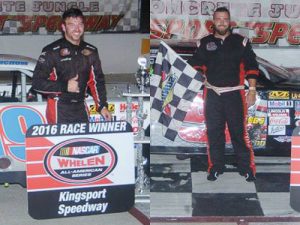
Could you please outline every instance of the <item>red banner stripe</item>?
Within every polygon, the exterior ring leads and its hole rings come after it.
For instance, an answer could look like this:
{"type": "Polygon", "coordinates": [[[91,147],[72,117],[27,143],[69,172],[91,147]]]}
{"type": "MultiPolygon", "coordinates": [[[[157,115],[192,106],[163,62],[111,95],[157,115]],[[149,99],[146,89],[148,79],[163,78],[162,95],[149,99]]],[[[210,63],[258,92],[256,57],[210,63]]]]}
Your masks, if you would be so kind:
{"type": "Polygon", "coordinates": [[[54,144],[46,138],[40,137],[30,137],[26,138],[26,147],[28,148],[32,147],[49,146],[53,146],[54,144]]]}
{"type": "Polygon", "coordinates": [[[27,176],[38,175],[46,175],[47,173],[45,169],[44,168],[43,163],[38,163],[40,164],[36,163],[38,164],[28,164],[27,167],[27,176]]]}
{"type": "Polygon", "coordinates": [[[296,163],[291,163],[291,171],[296,171],[300,172],[300,161],[296,163]]]}
{"type": "Polygon", "coordinates": [[[43,161],[44,159],[45,154],[48,152],[48,149],[40,149],[36,150],[27,150],[26,153],[26,160],[29,161],[43,161]]]}
{"type": "Polygon", "coordinates": [[[291,157],[292,159],[296,159],[296,158],[300,159],[300,148],[296,148],[298,149],[293,148],[291,152],[291,157]]]}
{"type": "Polygon", "coordinates": [[[300,148],[300,136],[293,136],[295,137],[292,136],[291,140],[292,138],[292,145],[299,145],[300,148]]]}
{"type": "Polygon", "coordinates": [[[300,173],[291,173],[290,182],[291,185],[300,184],[300,173]]]}

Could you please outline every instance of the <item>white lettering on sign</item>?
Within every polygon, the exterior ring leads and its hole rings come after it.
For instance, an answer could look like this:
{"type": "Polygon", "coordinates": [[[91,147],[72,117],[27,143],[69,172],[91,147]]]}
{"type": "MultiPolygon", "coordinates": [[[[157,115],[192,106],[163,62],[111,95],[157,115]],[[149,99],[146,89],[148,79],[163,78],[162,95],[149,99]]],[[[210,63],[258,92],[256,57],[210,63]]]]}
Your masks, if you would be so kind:
{"type": "Polygon", "coordinates": [[[115,121],[117,122],[113,122],[97,123],[89,123],[89,132],[95,133],[96,132],[105,132],[122,131],[126,131],[126,121],[115,121]]]}
{"type": "Polygon", "coordinates": [[[100,147],[95,145],[96,146],[81,146],[75,147],[77,146],[71,147],[70,146],[72,153],[72,155],[78,155],[95,154],[99,154],[100,152],[100,147]]]}
{"type": "Polygon", "coordinates": [[[100,212],[104,213],[106,210],[108,206],[108,204],[107,202],[103,203],[95,203],[91,204],[87,202],[83,205],[77,205],[67,206],[63,204],[59,205],[59,209],[58,214],[65,216],[66,216],[70,214],[80,213],[93,212],[100,212]]]}
{"type": "Polygon", "coordinates": [[[102,166],[106,164],[105,156],[103,155],[101,156],[95,156],[87,158],[81,159],[75,159],[69,158],[71,159],[66,158],[62,158],[58,157],[57,159],[57,163],[61,169],[66,168],[70,168],[74,167],[79,168],[81,167],[102,166]]]}
{"type": "Polygon", "coordinates": [[[108,202],[98,203],[90,203],[87,201],[91,200],[100,199],[105,199],[107,190],[103,189],[104,190],[98,191],[78,192],[74,193],[67,191],[60,192],[59,197],[59,202],[73,202],[78,203],[82,201],[84,201],[87,203],[79,205],[70,205],[60,204],[58,207],[58,214],[61,215],[66,216],[70,214],[80,213],[91,212],[100,212],[104,213],[106,210],[108,206],[108,202]]]}
{"type": "Polygon", "coordinates": [[[82,213],[91,212],[100,212],[104,213],[107,210],[108,204],[107,202],[99,203],[89,203],[89,200],[104,199],[106,198],[107,191],[108,190],[104,189],[100,191],[80,192],[73,193],[68,191],[62,192],[60,192],[59,198],[59,202],[73,202],[78,203],[82,201],[86,201],[85,202],[84,204],[76,205],[70,205],[60,204],[58,207],[58,214],[61,215],[66,216],[70,214],[82,213]]]}
{"type": "Polygon", "coordinates": [[[37,136],[52,135],[56,135],[57,133],[57,125],[45,125],[39,126],[41,125],[37,125],[32,127],[32,131],[31,135],[33,136],[37,136]]]}
{"type": "Polygon", "coordinates": [[[60,130],[60,134],[76,134],[85,133],[86,129],[86,124],[84,123],[77,123],[75,124],[61,124],[60,130]]]}
{"type": "Polygon", "coordinates": [[[93,199],[97,199],[106,198],[107,189],[104,189],[100,191],[88,192],[82,192],[72,193],[68,191],[64,192],[60,192],[59,198],[59,202],[68,202],[72,201],[77,203],[81,201],[86,201],[86,202],[93,199]]]}

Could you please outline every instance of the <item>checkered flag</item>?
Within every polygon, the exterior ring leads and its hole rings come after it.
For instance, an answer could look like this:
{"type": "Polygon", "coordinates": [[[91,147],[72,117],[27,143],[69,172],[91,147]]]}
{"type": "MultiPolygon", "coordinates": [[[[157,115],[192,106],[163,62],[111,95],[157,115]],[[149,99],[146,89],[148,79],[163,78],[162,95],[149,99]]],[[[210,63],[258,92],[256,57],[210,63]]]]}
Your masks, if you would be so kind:
{"type": "Polygon", "coordinates": [[[174,141],[177,135],[177,131],[178,131],[194,98],[201,88],[204,77],[191,66],[184,61],[180,56],[165,43],[161,42],[159,46],[158,52],[154,66],[154,71],[150,83],[151,83],[150,88],[151,120],[153,121],[157,121],[163,125],[163,135],[168,139],[174,141]]]}

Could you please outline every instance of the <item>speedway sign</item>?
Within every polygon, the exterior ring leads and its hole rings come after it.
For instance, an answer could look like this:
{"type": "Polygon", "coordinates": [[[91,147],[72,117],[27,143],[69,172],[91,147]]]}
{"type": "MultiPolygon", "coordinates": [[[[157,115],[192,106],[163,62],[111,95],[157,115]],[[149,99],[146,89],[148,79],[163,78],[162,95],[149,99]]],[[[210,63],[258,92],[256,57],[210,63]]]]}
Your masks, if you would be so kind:
{"type": "Polygon", "coordinates": [[[187,1],[183,0],[150,0],[150,34],[151,38],[184,40],[192,40],[199,39],[204,36],[213,31],[212,15],[215,9],[219,7],[225,7],[229,9],[231,14],[231,27],[237,32],[250,38],[253,44],[262,45],[271,45],[275,47],[294,47],[300,45],[300,34],[299,30],[300,26],[299,20],[300,16],[300,4],[298,1],[286,0],[276,0],[278,1],[268,0],[263,1],[257,0],[230,0],[224,1],[212,0],[208,1],[196,0],[187,1]]]}
{"type": "Polygon", "coordinates": [[[134,165],[133,136],[131,127],[126,121],[116,121],[112,122],[41,125],[34,125],[27,131],[26,138],[26,157],[28,204],[29,214],[36,219],[42,219],[62,217],[120,212],[129,210],[134,205],[134,165]]]}
{"type": "Polygon", "coordinates": [[[31,34],[61,34],[61,16],[66,9],[73,7],[81,9],[85,17],[84,23],[86,32],[94,33],[98,33],[106,31],[113,32],[125,32],[138,30],[140,26],[139,22],[140,8],[140,0],[133,0],[129,1],[125,0],[101,1],[86,0],[84,1],[62,0],[37,1],[33,0],[22,1],[18,0],[7,0],[5,1],[0,1],[0,34],[22,34],[26,35],[31,34]]]}

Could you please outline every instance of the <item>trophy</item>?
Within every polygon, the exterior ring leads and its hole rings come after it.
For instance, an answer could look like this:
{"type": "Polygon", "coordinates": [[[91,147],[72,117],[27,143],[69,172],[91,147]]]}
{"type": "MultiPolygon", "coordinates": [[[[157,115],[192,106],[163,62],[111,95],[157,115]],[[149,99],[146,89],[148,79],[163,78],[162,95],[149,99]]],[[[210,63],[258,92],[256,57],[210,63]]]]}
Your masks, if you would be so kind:
{"type": "Polygon", "coordinates": [[[144,57],[139,57],[137,61],[139,66],[135,75],[136,80],[139,92],[140,93],[132,93],[128,91],[128,93],[122,93],[127,98],[127,102],[126,117],[128,122],[132,125],[132,116],[133,112],[132,107],[133,98],[137,98],[138,102],[138,110],[136,111],[136,115],[138,123],[137,132],[135,139],[135,143],[137,144],[137,170],[138,176],[136,181],[138,193],[144,193],[145,186],[149,186],[149,179],[145,173],[144,167],[147,161],[143,156],[143,144],[149,143],[150,141],[148,137],[145,137],[144,122],[148,115],[148,111],[144,112],[144,98],[151,96],[146,92],[146,88],[150,86],[150,77],[147,68],[147,59],[144,57]]]}
{"type": "Polygon", "coordinates": [[[141,93],[143,93],[145,92],[145,88],[150,86],[150,77],[147,68],[147,59],[144,57],[140,56],[137,61],[139,65],[139,67],[135,75],[135,76],[137,83],[138,86],[141,93]]]}
{"type": "MultiPolygon", "coordinates": [[[[146,88],[150,86],[150,78],[149,74],[147,70],[147,60],[145,57],[141,56],[137,60],[139,67],[135,75],[138,87],[139,87],[139,90],[142,95],[146,93],[145,92],[146,88]]],[[[138,102],[139,108],[137,112],[138,124],[138,128],[137,137],[140,139],[144,139],[145,133],[145,131],[143,127],[144,123],[144,121],[147,117],[147,113],[148,112],[144,113],[143,101],[145,96],[139,96],[138,98],[138,102]]]]}

